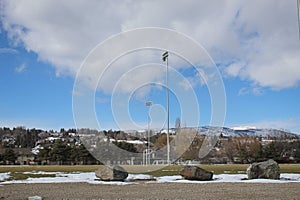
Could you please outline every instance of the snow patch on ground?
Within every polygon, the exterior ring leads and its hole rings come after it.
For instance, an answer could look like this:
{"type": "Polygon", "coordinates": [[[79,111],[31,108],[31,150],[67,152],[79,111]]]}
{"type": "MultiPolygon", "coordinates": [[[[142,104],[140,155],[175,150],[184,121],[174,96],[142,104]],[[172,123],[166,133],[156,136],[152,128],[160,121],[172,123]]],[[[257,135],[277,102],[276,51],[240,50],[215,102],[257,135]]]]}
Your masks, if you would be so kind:
{"type": "MultiPolygon", "coordinates": [[[[125,182],[119,182],[121,181],[111,182],[99,181],[96,176],[94,172],[82,173],[74,173],[50,172],[52,174],[56,174],[56,177],[47,177],[33,178],[29,178],[25,180],[15,180],[5,181],[1,183],[0,184],[8,184],[27,183],[61,183],[84,182],[92,184],[113,184],[122,185],[127,184],[131,184],[133,183],[125,182]]],[[[25,172],[28,174],[38,173],[41,174],[49,174],[48,172],[42,173],[44,172],[25,172]]]]}
{"type": "Polygon", "coordinates": [[[183,179],[181,176],[168,176],[158,177],[156,181],[162,183],[166,182],[187,183],[227,183],[225,182],[232,183],[281,183],[296,182],[300,182],[300,174],[281,174],[281,176],[280,180],[264,179],[258,179],[246,180],[248,175],[244,174],[218,174],[220,175],[215,175],[213,176],[213,180],[209,181],[192,181],[183,179]]]}
{"type": "Polygon", "coordinates": [[[170,182],[175,182],[175,181],[183,179],[182,176],[178,175],[173,175],[175,176],[167,176],[157,177],[157,182],[161,183],[170,182]]]}
{"type": "Polygon", "coordinates": [[[24,174],[55,174],[57,177],[47,177],[33,178],[29,178],[25,180],[13,180],[5,181],[10,177],[10,173],[0,173],[0,185],[6,184],[27,183],[60,183],[85,182],[91,184],[103,184],[118,185],[139,184],[134,180],[144,180],[148,183],[227,183],[225,182],[232,183],[279,183],[300,182],[300,174],[281,174],[280,180],[262,179],[245,180],[248,176],[245,174],[224,174],[214,175],[212,181],[192,181],[183,179],[183,177],[179,175],[173,176],[165,176],[153,178],[152,176],[143,174],[129,174],[128,178],[123,182],[118,181],[112,182],[101,181],[96,177],[94,172],[75,172],[71,173],[55,172],[24,172],[24,174]]]}
{"type": "Polygon", "coordinates": [[[34,171],[30,172],[21,172],[24,174],[56,174],[60,172],[52,172],[38,171],[34,171]]]}
{"type": "Polygon", "coordinates": [[[10,176],[10,172],[6,173],[0,173],[0,181],[4,181],[4,180],[9,178],[10,176]]]}
{"type": "Polygon", "coordinates": [[[127,180],[149,180],[154,178],[150,175],[144,174],[128,174],[127,180]]]}

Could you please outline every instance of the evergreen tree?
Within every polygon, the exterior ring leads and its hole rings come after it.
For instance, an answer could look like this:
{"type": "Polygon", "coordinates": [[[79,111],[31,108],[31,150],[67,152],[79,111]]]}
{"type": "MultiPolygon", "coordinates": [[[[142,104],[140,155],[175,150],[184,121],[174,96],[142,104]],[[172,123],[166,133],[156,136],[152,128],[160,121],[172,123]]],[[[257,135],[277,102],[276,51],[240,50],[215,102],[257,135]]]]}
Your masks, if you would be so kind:
{"type": "Polygon", "coordinates": [[[53,146],[53,148],[50,153],[51,159],[51,161],[55,161],[59,164],[62,164],[68,160],[70,160],[70,154],[71,150],[70,146],[69,146],[65,143],[64,143],[60,140],[57,140],[53,146]]]}
{"type": "Polygon", "coordinates": [[[137,153],[137,150],[133,144],[125,142],[113,142],[113,144],[114,144],[120,148],[129,152],[137,153]]]}
{"type": "Polygon", "coordinates": [[[11,148],[7,149],[6,149],[3,155],[3,160],[10,163],[11,165],[11,163],[14,164],[17,158],[17,157],[13,149],[11,148]]]}

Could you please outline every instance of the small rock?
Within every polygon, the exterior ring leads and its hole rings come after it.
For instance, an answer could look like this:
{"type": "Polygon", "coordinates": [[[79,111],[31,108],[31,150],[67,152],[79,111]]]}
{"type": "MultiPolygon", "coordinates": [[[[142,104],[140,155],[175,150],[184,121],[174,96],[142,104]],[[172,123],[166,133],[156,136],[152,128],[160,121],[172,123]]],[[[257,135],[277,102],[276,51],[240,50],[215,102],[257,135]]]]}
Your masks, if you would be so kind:
{"type": "Polygon", "coordinates": [[[180,171],[180,175],[184,177],[185,179],[190,180],[198,180],[203,181],[212,180],[213,174],[213,173],[196,166],[184,166],[180,171]]]}
{"type": "Polygon", "coordinates": [[[128,177],[128,173],[125,169],[120,166],[116,166],[118,165],[114,166],[103,166],[96,171],[95,174],[100,180],[105,181],[123,181],[128,177]]]}
{"type": "Polygon", "coordinates": [[[277,162],[271,159],[269,160],[264,162],[254,163],[250,165],[247,169],[248,180],[249,179],[257,179],[261,178],[268,179],[279,179],[280,177],[280,170],[279,166],[277,162]]]}

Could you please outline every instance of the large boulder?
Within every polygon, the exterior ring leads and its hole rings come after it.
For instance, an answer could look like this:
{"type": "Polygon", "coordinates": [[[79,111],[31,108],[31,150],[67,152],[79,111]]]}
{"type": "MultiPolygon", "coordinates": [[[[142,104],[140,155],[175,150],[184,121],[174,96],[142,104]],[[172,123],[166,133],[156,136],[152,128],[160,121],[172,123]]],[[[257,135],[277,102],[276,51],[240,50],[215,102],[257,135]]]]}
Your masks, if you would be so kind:
{"type": "Polygon", "coordinates": [[[279,179],[280,177],[280,170],[279,166],[277,162],[271,159],[269,160],[264,162],[254,163],[250,165],[247,169],[248,180],[249,179],[257,179],[261,178],[268,179],[279,179]]]}
{"type": "Polygon", "coordinates": [[[195,166],[184,166],[180,171],[180,175],[184,177],[185,179],[190,180],[198,180],[203,181],[212,180],[213,176],[213,173],[205,170],[199,167],[195,166]]]}
{"type": "Polygon", "coordinates": [[[124,181],[128,176],[128,172],[123,168],[120,166],[116,165],[114,166],[103,166],[98,169],[95,173],[96,177],[103,181],[124,181]]]}

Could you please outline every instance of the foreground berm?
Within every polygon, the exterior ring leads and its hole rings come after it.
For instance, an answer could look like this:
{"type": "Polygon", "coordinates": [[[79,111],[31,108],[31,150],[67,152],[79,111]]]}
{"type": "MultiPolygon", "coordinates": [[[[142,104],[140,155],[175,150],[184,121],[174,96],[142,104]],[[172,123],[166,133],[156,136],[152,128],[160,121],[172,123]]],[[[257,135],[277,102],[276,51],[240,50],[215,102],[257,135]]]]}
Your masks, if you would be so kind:
{"type": "Polygon", "coordinates": [[[247,169],[248,180],[249,179],[257,179],[261,178],[268,179],[280,179],[280,170],[279,166],[277,162],[271,159],[269,160],[264,162],[254,163],[250,165],[247,169]]]}
{"type": "Polygon", "coordinates": [[[180,175],[184,177],[185,179],[190,180],[196,180],[203,181],[212,180],[213,177],[213,173],[205,170],[199,167],[195,166],[184,166],[180,171],[180,175]]]}
{"type": "Polygon", "coordinates": [[[116,166],[118,165],[114,166],[101,166],[95,173],[96,177],[103,181],[123,181],[128,177],[128,173],[125,169],[120,166],[116,166]]]}

